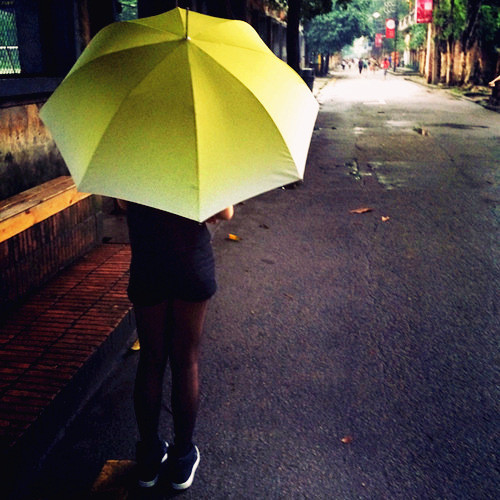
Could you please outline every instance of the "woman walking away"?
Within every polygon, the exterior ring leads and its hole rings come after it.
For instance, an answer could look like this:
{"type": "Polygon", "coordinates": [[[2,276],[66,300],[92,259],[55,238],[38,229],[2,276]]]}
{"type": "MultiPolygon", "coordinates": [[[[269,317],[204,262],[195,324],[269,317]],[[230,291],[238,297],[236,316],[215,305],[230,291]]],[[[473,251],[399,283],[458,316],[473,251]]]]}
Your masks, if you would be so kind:
{"type": "MultiPolygon", "coordinates": [[[[210,233],[205,223],[200,223],[156,209],[133,203],[126,203],[127,217],[132,255],[128,293],[134,308],[140,347],[140,354],[134,390],[134,404],[140,440],[137,444],[136,454],[140,487],[147,488],[157,485],[162,465],[166,461],[166,473],[173,488],[181,491],[190,487],[200,460],[200,453],[193,441],[199,398],[198,362],[203,329],[208,303],[216,290],[215,272],[210,233]],[[171,400],[173,420],[174,440],[171,446],[158,436],[164,374],[168,360],[172,374],[171,400]]],[[[228,220],[233,216],[233,207],[229,207],[207,221],[228,220]]]]}
{"type": "Polygon", "coordinates": [[[384,77],[385,79],[389,68],[389,61],[386,57],[383,62],[384,77]]]}

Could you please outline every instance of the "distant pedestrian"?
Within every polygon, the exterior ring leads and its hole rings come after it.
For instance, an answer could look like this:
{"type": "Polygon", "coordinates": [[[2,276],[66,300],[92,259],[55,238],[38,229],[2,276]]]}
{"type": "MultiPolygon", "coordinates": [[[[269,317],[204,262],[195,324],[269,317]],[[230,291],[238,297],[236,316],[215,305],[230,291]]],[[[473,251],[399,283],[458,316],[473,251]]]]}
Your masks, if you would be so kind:
{"type": "Polygon", "coordinates": [[[389,67],[389,61],[386,57],[383,62],[384,78],[386,77],[389,67]]]}
{"type": "Polygon", "coordinates": [[[359,72],[361,75],[364,65],[364,63],[362,59],[361,58],[358,60],[358,64],[359,72]]]}

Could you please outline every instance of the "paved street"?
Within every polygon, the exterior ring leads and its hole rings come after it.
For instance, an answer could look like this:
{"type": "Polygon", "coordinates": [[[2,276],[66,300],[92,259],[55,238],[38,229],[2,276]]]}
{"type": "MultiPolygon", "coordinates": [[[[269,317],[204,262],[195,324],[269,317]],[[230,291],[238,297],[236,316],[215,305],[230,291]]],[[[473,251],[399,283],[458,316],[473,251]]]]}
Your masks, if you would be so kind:
{"type": "MultiPolygon", "coordinates": [[[[238,206],[234,220],[219,227],[214,236],[220,290],[212,302],[206,328],[202,373],[202,401],[196,438],[203,458],[194,485],[182,497],[197,499],[495,499],[499,484],[498,453],[498,336],[499,330],[498,165],[500,157],[500,115],[447,93],[380,72],[373,74],[344,73],[317,83],[321,109],[313,139],[304,183],[295,189],[275,190],[238,206]],[[228,232],[239,236],[239,241],[227,240],[228,232]]],[[[36,498],[84,498],[107,460],[133,460],[137,434],[130,400],[137,354],[129,351],[48,457],[36,498]]],[[[164,438],[171,439],[168,392],[165,396],[164,438]]],[[[157,492],[160,498],[174,495],[157,492]]]]}

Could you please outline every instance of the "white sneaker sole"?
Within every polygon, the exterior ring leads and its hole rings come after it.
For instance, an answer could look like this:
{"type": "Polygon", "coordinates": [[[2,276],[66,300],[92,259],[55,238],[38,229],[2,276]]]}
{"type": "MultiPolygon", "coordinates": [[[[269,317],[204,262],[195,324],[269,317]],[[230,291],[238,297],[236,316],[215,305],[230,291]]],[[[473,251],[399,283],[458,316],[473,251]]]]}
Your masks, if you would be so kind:
{"type": "Polygon", "coordinates": [[[195,444],[196,455],[197,453],[197,458],[194,464],[190,475],[188,479],[183,483],[171,483],[173,489],[178,490],[183,490],[187,489],[192,485],[196,471],[200,462],[200,453],[198,448],[195,444]]]}

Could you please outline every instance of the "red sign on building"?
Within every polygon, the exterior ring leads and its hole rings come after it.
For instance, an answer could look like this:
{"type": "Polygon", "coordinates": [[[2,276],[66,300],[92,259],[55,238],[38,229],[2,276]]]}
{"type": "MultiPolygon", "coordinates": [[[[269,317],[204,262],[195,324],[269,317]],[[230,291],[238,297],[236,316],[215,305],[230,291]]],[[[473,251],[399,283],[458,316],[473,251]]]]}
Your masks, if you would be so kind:
{"type": "Polygon", "coordinates": [[[393,19],[386,19],[386,25],[385,23],[386,29],[386,38],[394,38],[395,36],[395,20],[393,19]]]}
{"type": "Polygon", "coordinates": [[[433,4],[433,0],[416,0],[416,23],[432,23],[433,4]]]}

